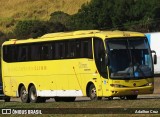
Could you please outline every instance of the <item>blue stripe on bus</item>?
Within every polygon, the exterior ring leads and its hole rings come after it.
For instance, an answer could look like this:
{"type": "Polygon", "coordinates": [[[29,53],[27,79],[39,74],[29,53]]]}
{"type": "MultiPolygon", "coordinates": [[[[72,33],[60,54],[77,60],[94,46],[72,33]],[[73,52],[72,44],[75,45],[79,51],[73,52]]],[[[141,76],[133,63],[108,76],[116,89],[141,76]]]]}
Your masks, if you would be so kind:
{"type": "Polygon", "coordinates": [[[151,44],[151,34],[144,34],[147,36],[149,44],[151,44]]]}

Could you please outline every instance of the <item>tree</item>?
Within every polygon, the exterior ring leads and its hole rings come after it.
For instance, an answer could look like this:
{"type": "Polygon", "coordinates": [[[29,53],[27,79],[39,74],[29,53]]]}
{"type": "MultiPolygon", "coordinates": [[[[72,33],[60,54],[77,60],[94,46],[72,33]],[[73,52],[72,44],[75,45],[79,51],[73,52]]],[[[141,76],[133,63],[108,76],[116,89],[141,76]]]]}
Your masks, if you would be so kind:
{"type": "Polygon", "coordinates": [[[49,20],[49,22],[56,23],[58,22],[66,26],[68,21],[69,21],[70,17],[70,15],[61,11],[58,11],[51,13],[50,17],[51,16],[49,20]]]}
{"type": "Polygon", "coordinates": [[[25,20],[23,21],[19,21],[16,26],[14,32],[18,39],[34,38],[38,37],[48,32],[48,27],[47,27],[45,22],[44,21],[34,20],[25,20]]]}
{"type": "Polygon", "coordinates": [[[102,29],[112,27],[111,19],[109,15],[109,12],[107,12],[107,5],[105,8],[102,6],[104,2],[104,0],[91,0],[91,2],[87,4],[82,5],[81,9],[78,12],[78,13],[72,16],[71,17],[72,23],[71,23],[75,30],[76,29],[102,29]]]}
{"type": "Polygon", "coordinates": [[[0,45],[2,45],[2,44],[6,39],[6,35],[2,32],[0,30],[0,45]]]}
{"type": "Polygon", "coordinates": [[[0,37],[4,36],[4,33],[0,31],[0,37]]]}
{"type": "Polygon", "coordinates": [[[63,24],[59,22],[47,22],[47,24],[46,24],[48,28],[48,33],[61,32],[68,31],[68,28],[63,24]]]}
{"type": "Polygon", "coordinates": [[[54,32],[66,31],[67,29],[64,25],[59,22],[50,22],[35,20],[26,20],[22,21],[19,21],[16,26],[14,32],[17,38],[20,39],[35,38],[39,37],[47,33],[54,32]]]}
{"type": "Polygon", "coordinates": [[[80,9],[76,15],[71,16],[71,26],[75,29],[113,29],[128,30],[146,32],[156,30],[160,30],[159,25],[160,21],[159,20],[160,0],[91,0],[91,2],[87,4],[82,5],[81,9],[80,9]]]}

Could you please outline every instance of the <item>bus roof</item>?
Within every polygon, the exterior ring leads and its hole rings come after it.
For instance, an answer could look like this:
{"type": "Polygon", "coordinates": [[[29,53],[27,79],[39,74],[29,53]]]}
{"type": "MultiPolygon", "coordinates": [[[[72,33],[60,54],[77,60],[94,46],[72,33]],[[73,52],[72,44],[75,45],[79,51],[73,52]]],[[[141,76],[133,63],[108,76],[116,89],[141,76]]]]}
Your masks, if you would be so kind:
{"type": "Polygon", "coordinates": [[[92,30],[79,30],[81,31],[67,32],[53,33],[47,34],[41,37],[42,38],[53,38],[58,37],[73,36],[78,36],[82,35],[86,36],[84,35],[88,36],[92,35],[97,36],[104,37],[108,38],[107,37],[111,38],[114,37],[124,37],[128,36],[126,37],[135,36],[144,36],[144,34],[136,32],[122,31],[108,31],[92,30]]]}
{"type": "Polygon", "coordinates": [[[146,36],[142,33],[137,32],[125,31],[108,31],[92,30],[78,30],[80,31],[64,32],[52,33],[46,34],[38,38],[34,39],[30,38],[30,39],[23,40],[11,39],[8,41],[4,42],[5,45],[11,44],[26,43],[38,42],[42,41],[59,40],[70,39],[90,37],[99,37],[103,39],[110,38],[127,37],[139,37],[146,36]]]}

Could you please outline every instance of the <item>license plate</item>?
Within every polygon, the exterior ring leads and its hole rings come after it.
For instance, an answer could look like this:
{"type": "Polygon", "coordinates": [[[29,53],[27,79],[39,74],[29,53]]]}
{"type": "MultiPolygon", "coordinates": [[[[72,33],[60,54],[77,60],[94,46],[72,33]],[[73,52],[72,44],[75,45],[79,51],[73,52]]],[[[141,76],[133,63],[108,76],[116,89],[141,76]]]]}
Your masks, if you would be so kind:
{"type": "Polygon", "coordinates": [[[133,90],[132,93],[134,94],[138,94],[139,91],[137,90],[133,90]]]}

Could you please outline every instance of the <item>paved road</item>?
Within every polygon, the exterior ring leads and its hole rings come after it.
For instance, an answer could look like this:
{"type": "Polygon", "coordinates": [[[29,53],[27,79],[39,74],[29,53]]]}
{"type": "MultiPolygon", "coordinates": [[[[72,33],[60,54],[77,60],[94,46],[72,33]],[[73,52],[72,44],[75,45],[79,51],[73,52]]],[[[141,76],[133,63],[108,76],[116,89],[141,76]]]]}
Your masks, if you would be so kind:
{"type": "MultiPolygon", "coordinates": [[[[160,94],[151,94],[147,95],[140,95],[139,94],[138,99],[160,99],[160,94]]],[[[80,102],[78,101],[89,101],[91,100],[87,97],[77,97],[76,100],[76,101],[80,102]]],[[[11,98],[11,102],[21,102],[20,98],[11,98]]],[[[54,102],[54,99],[52,98],[46,101],[47,102],[54,102]]],[[[115,100],[116,98],[116,100],[120,98],[116,97],[114,97],[115,100]]],[[[103,98],[103,100],[107,100],[107,98],[103,98]]]]}

